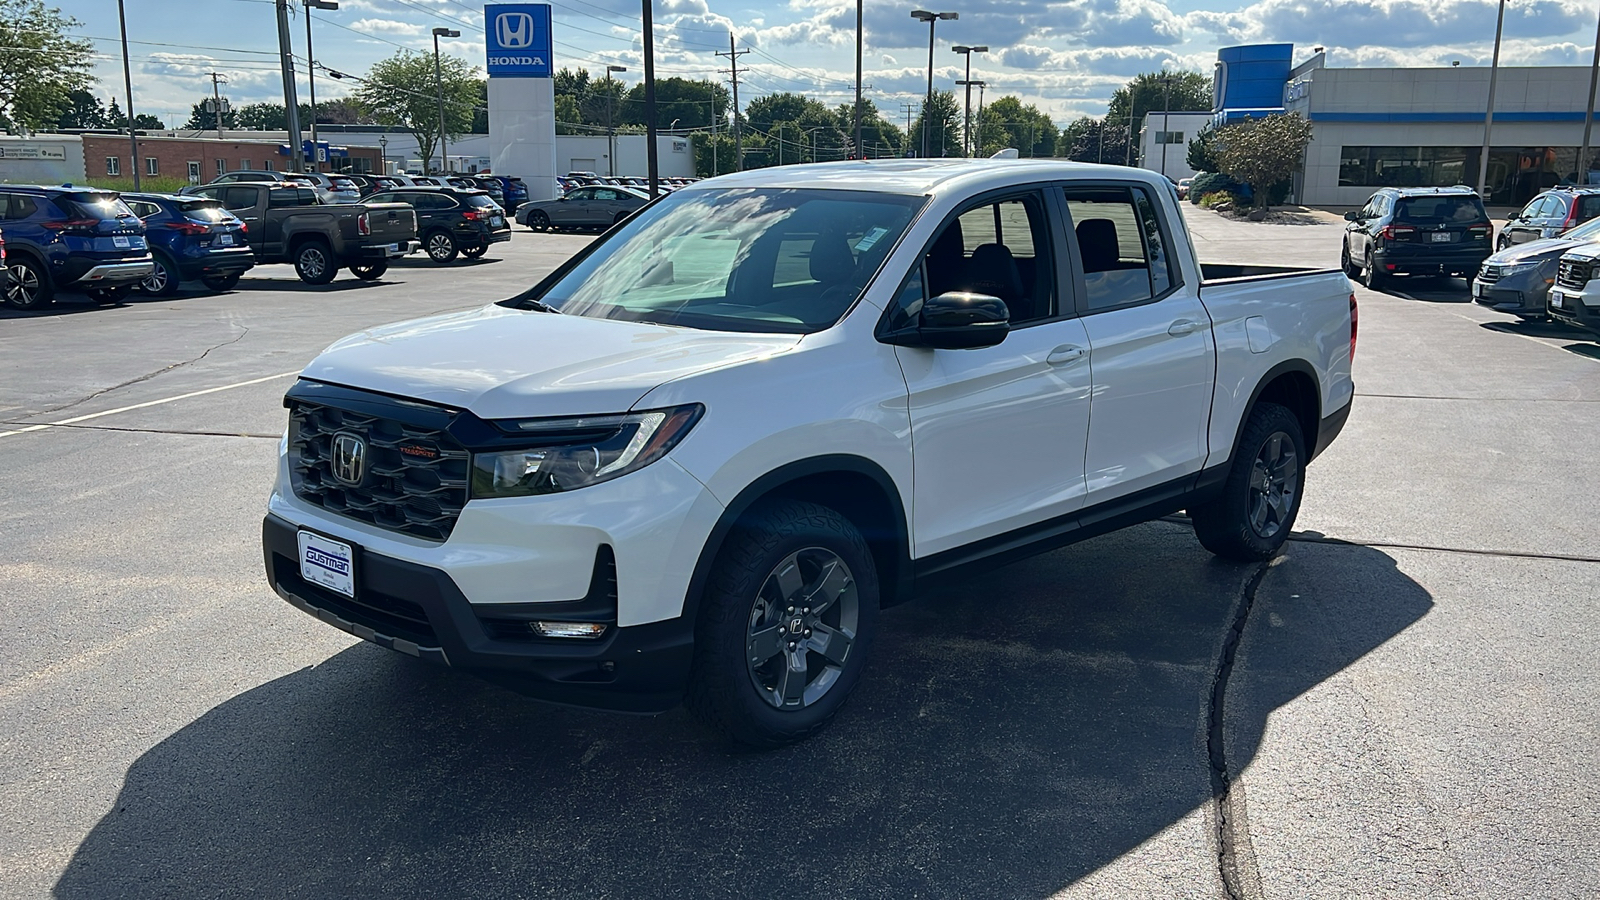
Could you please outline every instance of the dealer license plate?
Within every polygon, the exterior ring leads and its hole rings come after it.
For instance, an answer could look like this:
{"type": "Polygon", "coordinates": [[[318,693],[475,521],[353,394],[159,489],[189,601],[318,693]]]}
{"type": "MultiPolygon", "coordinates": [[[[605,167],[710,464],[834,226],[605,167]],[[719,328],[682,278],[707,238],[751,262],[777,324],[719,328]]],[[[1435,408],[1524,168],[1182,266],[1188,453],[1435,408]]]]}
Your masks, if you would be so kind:
{"type": "Polygon", "coordinates": [[[1484,296],[1486,293],[1486,289],[1484,285],[1475,281],[1472,286],[1472,293],[1475,298],[1484,296]]]}
{"type": "Polygon", "coordinates": [[[1436,243],[1446,242],[1450,242],[1453,236],[1448,232],[1436,232],[1432,234],[1432,241],[1436,243]]]}
{"type": "Polygon", "coordinates": [[[115,235],[113,238],[114,247],[121,249],[127,249],[131,247],[131,242],[129,236],[119,235],[115,235]]]}
{"type": "Polygon", "coordinates": [[[1565,298],[1562,292],[1553,290],[1549,292],[1549,300],[1550,306],[1559,308],[1564,306],[1564,302],[1565,298]]]}
{"type": "Polygon", "coordinates": [[[298,531],[298,539],[301,577],[306,581],[326,588],[354,599],[355,593],[353,571],[353,551],[351,545],[329,539],[307,531],[298,531]]]}
{"type": "Polygon", "coordinates": [[[224,233],[217,236],[216,243],[220,246],[232,246],[234,242],[233,237],[231,234],[224,233]]]}

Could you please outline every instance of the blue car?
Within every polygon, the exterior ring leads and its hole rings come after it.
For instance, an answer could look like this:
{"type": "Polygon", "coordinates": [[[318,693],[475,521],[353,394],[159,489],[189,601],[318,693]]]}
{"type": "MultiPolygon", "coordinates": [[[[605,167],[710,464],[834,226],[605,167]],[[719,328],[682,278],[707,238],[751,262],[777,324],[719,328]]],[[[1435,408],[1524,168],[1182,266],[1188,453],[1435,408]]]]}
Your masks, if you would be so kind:
{"type": "Polygon", "coordinates": [[[528,188],[523,180],[519,177],[491,175],[479,177],[493,178],[500,183],[503,200],[502,206],[505,210],[513,212],[523,203],[527,202],[529,198],[528,188]]]}
{"type": "Polygon", "coordinates": [[[65,186],[0,185],[0,225],[4,230],[9,283],[5,288],[6,303],[17,309],[37,309],[49,305],[61,289],[82,291],[98,302],[116,302],[154,269],[145,240],[145,226],[113,191],[65,186]]]}
{"type": "Polygon", "coordinates": [[[138,284],[141,290],[155,296],[170,296],[176,292],[181,281],[200,280],[213,291],[227,291],[234,287],[243,273],[255,265],[255,259],[248,243],[245,225],[217,200],[208,197],[145,193],[123,193],[122,199],[144,223],[154,265],[152,272],[138,284]]]}

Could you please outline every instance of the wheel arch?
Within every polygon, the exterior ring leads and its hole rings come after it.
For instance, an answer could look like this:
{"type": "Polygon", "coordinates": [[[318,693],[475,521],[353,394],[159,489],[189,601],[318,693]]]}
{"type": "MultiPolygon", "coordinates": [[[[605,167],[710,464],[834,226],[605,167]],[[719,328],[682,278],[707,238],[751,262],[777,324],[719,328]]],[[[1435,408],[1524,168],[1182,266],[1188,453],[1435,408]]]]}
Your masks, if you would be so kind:
{"type": "Polygon", "coordinates": [[[50,286],[55,287],[55,281],[47,261],[43,254],[36,249],[25,245],[7,243],[6,248],[6,256],[8,266],[14,257],[19,257],[34,263],[43,277],[50,286]]]}
{"type": "Polygon", "coordinates": [[[1236,451],[1251,414],[1260,402],[1272,402],[1285,406],[1294,414],[1300,425],[1309,456],[1313,457],[1322,449],[1316,446],[1321,420],[1321,388],[1315,370],[1310,363],[1301,358],[1281,362],[1267,371],[1258,382],[1236,427],[1236,432],[1229,458],[1236,451]]]}
{"type": "Polygon", "coordinates": [[[861,531],[871,549],[879,577],[881,608],[895,605],[911,597],[912,564],[909,555],[909,534],[904,504],[894,480],[876,463],[859,455],[835,454],[804,459],[780,466],[747,485],[726,507],[704,543],[692,574],[684,603],[684,615],[692,620],[698,618],[700,599],[724,542],[744,514],[759,502],[770,499],[798,499],[835,509],[861,531]]]}

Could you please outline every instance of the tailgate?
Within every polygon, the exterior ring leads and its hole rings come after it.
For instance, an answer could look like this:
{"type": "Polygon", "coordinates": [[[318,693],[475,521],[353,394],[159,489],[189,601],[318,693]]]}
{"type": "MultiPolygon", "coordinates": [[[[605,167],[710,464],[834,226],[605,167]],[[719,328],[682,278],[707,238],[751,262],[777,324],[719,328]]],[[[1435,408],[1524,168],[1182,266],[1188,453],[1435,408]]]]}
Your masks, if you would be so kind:
{"type": "Polygon", "coordinates": [[[382,243],[393,243],[413,239],[416,235],[416,221],[415,212],[410,205],[402,203],[380,203],[376,204],[364,204],[367,210],[370,227],[370,239],[364,239],[363,243],[375,244],[382,243]]]}

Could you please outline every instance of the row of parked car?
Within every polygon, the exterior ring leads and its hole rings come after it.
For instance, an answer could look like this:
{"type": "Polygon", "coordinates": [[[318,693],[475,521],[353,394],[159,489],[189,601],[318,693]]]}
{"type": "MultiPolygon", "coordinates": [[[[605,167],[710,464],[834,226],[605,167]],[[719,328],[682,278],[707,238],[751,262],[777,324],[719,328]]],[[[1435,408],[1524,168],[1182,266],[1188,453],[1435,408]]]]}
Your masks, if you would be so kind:
{"type": "Polygon", "coordinates": [[[1469,188],[1385,188],[1375,193],[1361,210],[1349,212],[1340,261],[1347,275],[1379,289],[1396,275],[1445,275],[1471,278],[1471,294],[1477,304],[1530,321],[1553,319],[1600,333],[1600,281],[1591,290],[1589,276],[1600,273],[1600,186],[1567,185],[1541,192],[1496,232],[1479,195],[1469,188]]]}
{"type": "Polygon", "coordinates": [[[358,202],[376,192],[413,187],[455,187],[468,190],[484,190],[504,209],[514,209],[528,198],[529,192],[521,178],[486,174],[425,176],[419,175],[386,175],[355,173],[300,173],[269,170],[240,170],[220,176],[209,184],[245,182],[271,182],[309,186],[324,204],[351,203],[358,202]]]}
{"type": "Polygon", "coordinates": [[[180,194],[123,193],[87,187],[0,185],[0,285],[7,303],[18,310],[46,307],[59,291],[81,291],[97,302],[114,302],[136,289],[159,297],[175,293],[181,282],[197,280],[217,291],[231,290],[246,271],[261,263],[291,263],[302,282],[326,284],[343,268],[365,281],[382,277],[392,260],[422,249],[436,264],[483,256],[493,244],[510,239],[510,225],[504,209],[484,188],[383,179],[355,202],[328,203],[312,184],[298,179],[252,179],[249,173],[228,173],[209,185],[187,187],[180,194]]]}

